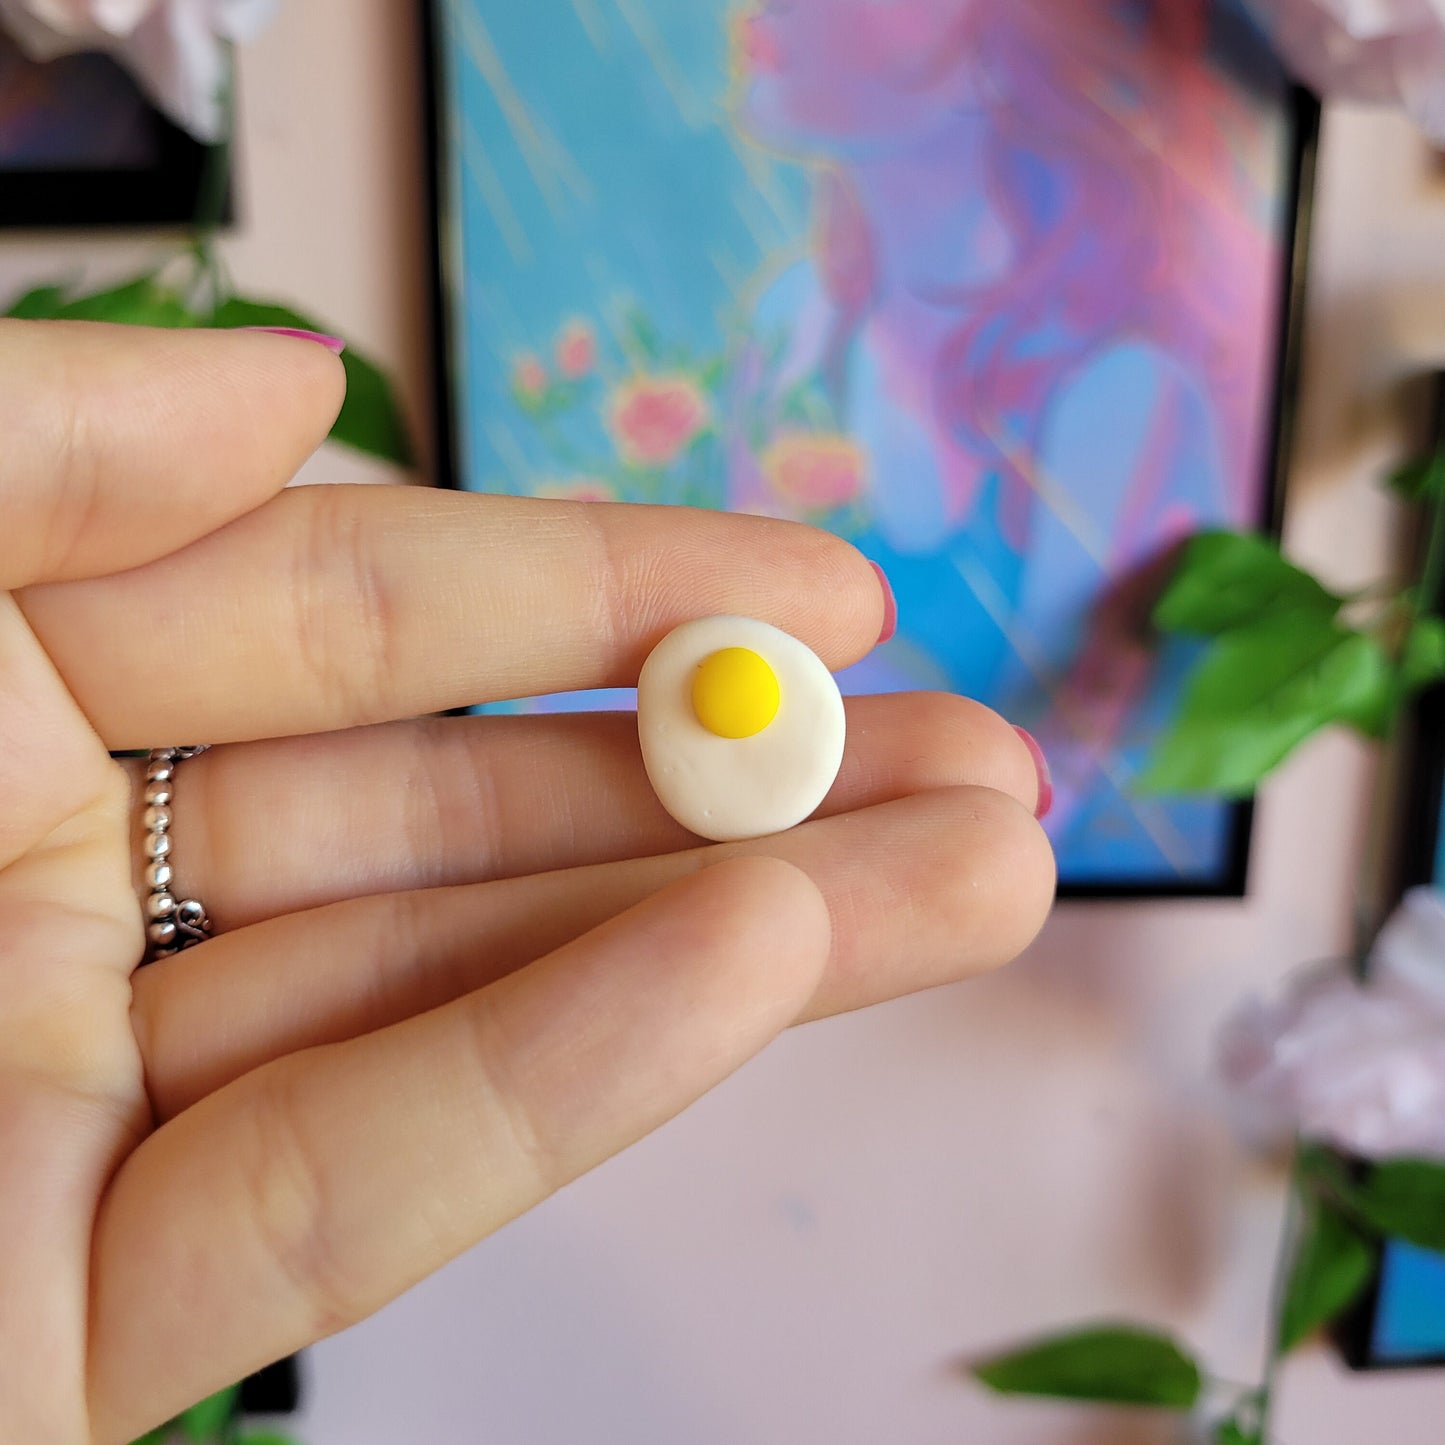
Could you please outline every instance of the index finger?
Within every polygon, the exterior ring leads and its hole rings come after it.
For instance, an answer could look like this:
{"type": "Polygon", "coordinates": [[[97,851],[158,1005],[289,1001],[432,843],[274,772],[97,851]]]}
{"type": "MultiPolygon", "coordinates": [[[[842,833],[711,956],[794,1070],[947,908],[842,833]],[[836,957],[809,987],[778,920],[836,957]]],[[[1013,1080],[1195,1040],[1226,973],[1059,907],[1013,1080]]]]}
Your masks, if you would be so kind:
{"type": "Polygon", "coordinates": [[[770,622],[800,638],[834,668],[856,661],[878,641],[886,607],[876,572],[854,547],[829,534],[794,523],[674,507],[541,501],[404,488],[320,487],[293,490],[175,555],[119,576],[30,589],[20,595],[21,606],[74,696],[111,749],[153,747],[158,739],[242,740],[335,730],[487,701],[634,683],[649,649],[673,626],[695,617],[736,612],[770,622]]]}

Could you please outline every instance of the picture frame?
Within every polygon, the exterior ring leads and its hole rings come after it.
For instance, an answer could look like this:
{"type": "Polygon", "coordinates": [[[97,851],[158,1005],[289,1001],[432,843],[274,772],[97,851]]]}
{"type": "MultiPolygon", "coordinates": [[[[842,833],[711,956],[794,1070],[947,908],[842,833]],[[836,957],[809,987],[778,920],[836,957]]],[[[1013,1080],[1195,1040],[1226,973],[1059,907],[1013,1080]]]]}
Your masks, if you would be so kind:
{"type": "Polygon", "coordinates": [[[1395,1239],[1374,1247],[1372,1280],[1358,1306],[1342,1321],[1335,1338],[1345,1363],[1356,1372],[1393,1372],[1445,1367],[1445,1257],[1395,1239]]]}
{"type": "MultiPolygon", "coordinates": [[[[423,7],[430,97],[431,207],[433,234],[438,443],[442,485],[480,488],[475,436],[509,401],[507,386],[492,385],[481,405],[473,382],[490,327],[479,320],[478,285],[508,292],[517,278],[506,270],[505,253],[527,226],[481,215],[508,183],[489,154],[490,134],[459,118],[467,98],[458,94],[459,51],[471,47],[470,66],[507,90],[497,114],[528,110],[536,99],[529,77],[515,65],[527,48],[494,36],[488,25],[504,13],[492,0],[429,0],[423,7]],[[475,244],[484,223],[498,231],[485,246],[475,244]]],[[[1229,520],[1277,534],[1291,448],[1320,112],[1316,97],[1287,81],[1281,67],[1273,94],[1280,133],[1288,136],[1276,179],[1270,306],[1261,323],[1268,332],[1258,424],[1259,466],[1248,505],[1229,520]]],[[[1198,820],[1211,841],[1199,847],[1203,861],[1171,868],[1111,867],[1108,858],[1075,869],[1069,845],[1059,846],[1061,896],[1081,899],[1241,897],[1247,889],[1253,805],[1207,799],[1144,804],[1185,820],[1185,832],[1198,820]]],[[[557,9],[547,24],[590,28],[634,49],[640,89],[644,88],[643,62],[662,73],[668,69],[664,38],[645,0],[545,0],[539,10],[557,9]]],[[[860,543],[893,577],[905,622],[919,611],[920,589],[896,575],[894,559],[860,543]]],[[[748,8],[707,0],[718,23],[747,24],[748,8]]],[[[953,681],[948,690],[967,691],[1032,727],[1032,717],[1010,712],[1004,698],[986,689],[969,690],[953,681]]],[[[676,67],[663,78],[654,105],[679,104],[676,67]]],[[[554,117],[539,107],[543,149],[559,130],[554,117]]],[[[558,332],[577,309],[574,299],[557,297],[558,332]]],[[[508,143],[506,118],[494,122],[498,154],[508,143]]],[[[709,121],[694,114],[684,122],[702,131],[709,121]]],[[[1231,0],[1198,0],[1206,8],[1226,8],[1231,0]]],[[[545,237],[537,243],[550,260],[556,253],[545,237]]],[[[567,699],[567,705],[593,705],[592,699],[567,699]]],[[[511,400],[518,398],[516,375],[511,378],[511,400]]],[[[527,471],[526,458],[519,458],[515,472],[527,471]]],[[[605,700],[627,707],[625,695],[605,700]]],[[[536,350],[549,338],[537,331],[536,350]]],[[[550,494],[568,495],[565,483],[550,494]]]]}
{"type": "MultiPolygon", "coordinates": [[[[72,54],[42,63],[30,60],[1,29],[0,33],[0,231],[182,227],[195,221],[213,165],[213,148],[194,139],[153,106],[121,65],[103,54],[72,54]]],[[[231,219],[228,196],[223,221],[231,219]]]]}
{"type": "MultiPolygon", "coordinates": [[[[1436,1253],[1393,1239],[1376,1248],[1371,1282],[1358,1304],[1341,1323],[1336,1340],[1346,1364],[1358,1371],[1417,1369],[1445,1366],[1445,1253],[1436,1253]]],[[[1445,684],[1436,684],[1421,694],[1412,707],[1404,751],[1402,800],[1395,894],[1423,885],[1445,890],[1445,684]]],[[[1445,453],[1445,373],[1433,375],[1427,455],[1445,453]]],[[[1436,598],[1436,607],[1445,606],[1444,596],[1436,598]]]]}

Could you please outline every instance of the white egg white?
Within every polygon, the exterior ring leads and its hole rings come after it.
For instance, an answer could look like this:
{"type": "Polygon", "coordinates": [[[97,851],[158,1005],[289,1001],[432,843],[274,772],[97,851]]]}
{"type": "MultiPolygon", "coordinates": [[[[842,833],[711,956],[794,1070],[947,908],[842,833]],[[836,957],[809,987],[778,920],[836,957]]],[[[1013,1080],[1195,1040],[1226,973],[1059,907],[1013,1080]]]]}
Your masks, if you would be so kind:
{"type": "Polygon", "coordinates": [[[820,659],[803,643],[772,625],[744,617],[718,616],[685,623],[666,636],[649,655],[638,682],[638,728],[647,774],[664,808],[687,829],[712,841],[733,841],[764,836],[791,828],[811,815],[829,792],[842,763],[846,728],[844,707],[838,686],[820,659]],[[771,725],[749,738],[729,739],[712,734],[695,715],[691,694],[698,666],[717,651],[733,647],[751,649],[768,663],[778,679],[782,699],[771,725]]]}

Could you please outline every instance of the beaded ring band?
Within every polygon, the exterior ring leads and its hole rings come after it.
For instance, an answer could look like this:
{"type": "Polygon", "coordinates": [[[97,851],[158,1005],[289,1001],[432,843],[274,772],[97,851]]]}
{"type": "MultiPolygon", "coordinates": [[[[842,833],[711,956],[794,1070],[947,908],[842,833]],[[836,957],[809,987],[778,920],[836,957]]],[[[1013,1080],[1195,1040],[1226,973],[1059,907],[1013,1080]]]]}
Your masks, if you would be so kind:
{"type": "Polygon", "coordinates": [[[174,882],[171,829],[176,765],[205,751],[209,745],[153,749],[149,755],[146,775],[143,849],[146,862],[144,877],[148,892],[145,902],[147,949],[145,962],[167,957],[201,942],[212,936],[212,925],[204,906],[194,898],[178,900],[174,882]]]}

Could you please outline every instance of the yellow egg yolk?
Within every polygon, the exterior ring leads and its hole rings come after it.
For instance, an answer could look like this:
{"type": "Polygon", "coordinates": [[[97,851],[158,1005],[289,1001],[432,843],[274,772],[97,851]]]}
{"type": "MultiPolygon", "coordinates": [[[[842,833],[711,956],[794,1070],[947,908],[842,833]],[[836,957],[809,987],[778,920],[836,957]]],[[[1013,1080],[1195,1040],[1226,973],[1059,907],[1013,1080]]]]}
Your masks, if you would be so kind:
{"type": "Polygon", "coordinates": [[[699,665],[693,684],[692,698],[695,714],[702,725],[713,734],[727,739],[741,739],[757,735],[771,724],[780,708],[781,692],[777,676],[767,662],[757,653],[745,648],[727,648],[712,654],[699,665]]]}

